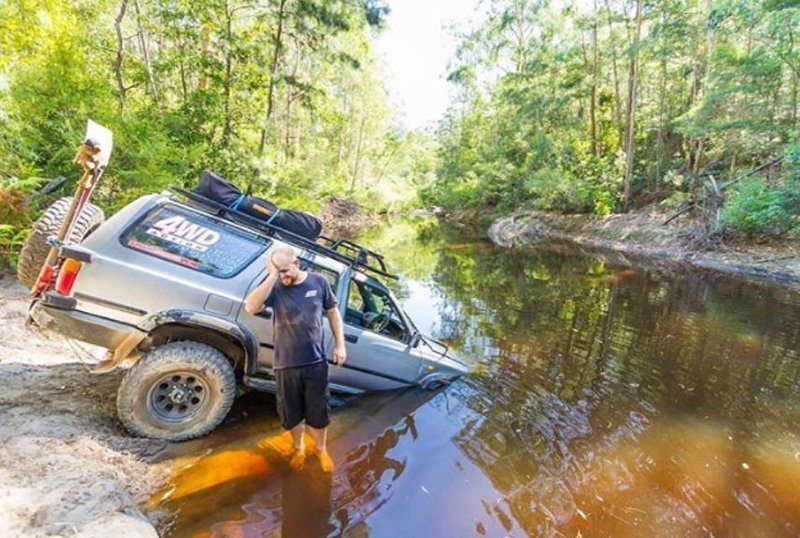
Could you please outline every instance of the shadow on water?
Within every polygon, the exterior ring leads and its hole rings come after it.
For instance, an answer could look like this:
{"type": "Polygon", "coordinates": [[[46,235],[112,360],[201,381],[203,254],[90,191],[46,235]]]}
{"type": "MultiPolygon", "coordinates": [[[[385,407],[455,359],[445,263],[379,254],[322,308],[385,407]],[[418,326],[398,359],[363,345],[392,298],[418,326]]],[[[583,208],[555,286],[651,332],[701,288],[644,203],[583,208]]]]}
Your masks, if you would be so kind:
{"type": "Polygon", "coordinates": [[[154,508],[168,514],[168,535],[179,536],[560,536],[795,536],[800,534],[800,341],[800,295],[783,289],[688,271],[642,268],[561,245],[507,251],[487,245],[441,237],[427,229],[424,236],[392,235],[391,242],[419,252],[395,269],[410,276],[397,286],[403,301],[422,326],[478,361],[477,373],[436,394],[413,391],[367,396],[334,414],[330,446],[338,467],[328,479],[313,463],[301,473],[289,472],[276,441],[279,431],[269,395],[250,395],[237,405],[237,416],[209,438],[173,447],[174,481],[154,499],[154,508]]]}

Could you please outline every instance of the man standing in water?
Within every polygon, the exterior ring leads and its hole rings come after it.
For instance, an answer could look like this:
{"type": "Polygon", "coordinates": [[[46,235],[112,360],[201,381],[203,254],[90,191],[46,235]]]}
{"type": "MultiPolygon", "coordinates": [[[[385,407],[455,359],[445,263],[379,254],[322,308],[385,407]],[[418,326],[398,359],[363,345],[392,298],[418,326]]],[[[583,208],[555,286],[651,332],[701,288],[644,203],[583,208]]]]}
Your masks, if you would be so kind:
{"type": "Polygon", "coordinates": [[[337,300],[327,280],[320,275],[300,270],[299,261],[293,249],[287,246],[277,246],[271,254],[267,265],[268,277],[245,299],[245,310],[253,315],[268,307],[273,308],[274,330],[274,368],[277,386],[276,395],[278,412],[283,428],[291,433],[293,448],[290,464],[295,470],[303,467],[306,455],[303,438],[306,425],[315,443],[315,451],[324,472],[332,472],[333,463],[326,449],[326,437],[328,422],[328,368],[323,344],[322,313],[328,317],[335,340],[333,359],[337,366],[343,364],[346,358],[342,320],[337,307],[337,300]]]}

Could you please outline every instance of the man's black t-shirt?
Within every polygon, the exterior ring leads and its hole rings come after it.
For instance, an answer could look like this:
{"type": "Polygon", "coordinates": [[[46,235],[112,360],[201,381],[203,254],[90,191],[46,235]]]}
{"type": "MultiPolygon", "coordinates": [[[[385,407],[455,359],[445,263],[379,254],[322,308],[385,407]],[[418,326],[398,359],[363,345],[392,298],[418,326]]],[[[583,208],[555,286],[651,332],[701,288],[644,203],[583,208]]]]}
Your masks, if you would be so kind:
{"type": "Polygon", "coordinates": [[[306,279],[298,284],[286,286],[277,281],[264,305],[273,309],[274,329],[274,369],[302,366],[318,363],[325,360],[325,355],[322,326],[322,311],[335,307],[338,303],[328,281],[319,274],[308,273],[306,279]]]}

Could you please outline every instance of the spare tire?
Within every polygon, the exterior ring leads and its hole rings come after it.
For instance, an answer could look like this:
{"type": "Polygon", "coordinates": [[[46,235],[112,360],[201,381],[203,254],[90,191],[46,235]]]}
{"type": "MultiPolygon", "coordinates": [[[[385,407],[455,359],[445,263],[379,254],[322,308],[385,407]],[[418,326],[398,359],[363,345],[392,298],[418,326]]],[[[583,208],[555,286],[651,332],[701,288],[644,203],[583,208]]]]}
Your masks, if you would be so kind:
{"type": "MultiPolygon", "coordinates": [[[[64,221],[73,197],[64,197],[53,203],[41,216],[34,225],[31,233],[21,249],[17,266],[17,276],[19,281],[28,288],[33,287],[50,250],[47,240],[48,237],[57,235],[64,221]]],[[[96,205],[87,203],[77,218],[70,235],[66,242],[76,244],[82,241],[104,222],[105,218],[103,211],[96,205]]]]}

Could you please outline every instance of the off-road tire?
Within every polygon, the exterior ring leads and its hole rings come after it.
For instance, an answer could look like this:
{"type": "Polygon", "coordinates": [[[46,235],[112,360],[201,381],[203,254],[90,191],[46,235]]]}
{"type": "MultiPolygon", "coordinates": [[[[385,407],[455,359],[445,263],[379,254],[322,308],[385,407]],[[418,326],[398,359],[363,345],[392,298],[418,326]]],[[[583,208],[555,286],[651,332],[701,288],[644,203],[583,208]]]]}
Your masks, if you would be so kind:
{"type": "MultiPolygon", "coordinates": [[[[32,231],[21,249],[17,266],[17,276],[19,281],[28,288],[33,287],[37,280],[40,271],[48,255],[50,247],[47,243],[47,237],[57,235],[61,226],[64,221],[73,197],[64,197],[53,203],[34,224],[32,231]]],[[[76,220],[67,243],[79,243],[89,235],[104,222],[105,218],[103,211],[96,205],[87,202],[76,220]]]]}
{"type": "Polygon", "coordinates": [[[231,409],[236,391],[236,382],[234,370],[224,354],[209,345],[190,341],[178,341],[159,346],[142,357],[125,375],[117,393],[117,408],[119,418],[128,431],[135,436],[146,437],[175,442],[204,436],[216,428],[223,420],[231,409]],[[180,388],[191,384],[196,391],[197,385],[206,387],[197,393],[205,398],[194,414],[182,419],[163,418],[159,413],[168,414],[155,400],[159,398],[169,406],[173,398],[166,393],[172,390],[173,379],[180,388]]]}

